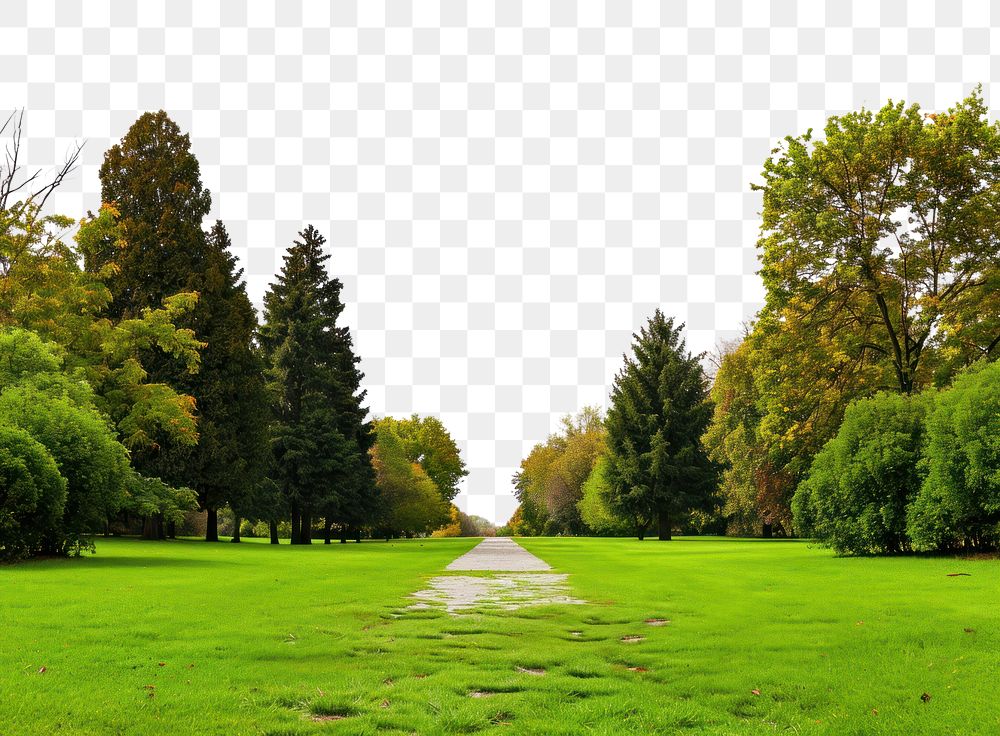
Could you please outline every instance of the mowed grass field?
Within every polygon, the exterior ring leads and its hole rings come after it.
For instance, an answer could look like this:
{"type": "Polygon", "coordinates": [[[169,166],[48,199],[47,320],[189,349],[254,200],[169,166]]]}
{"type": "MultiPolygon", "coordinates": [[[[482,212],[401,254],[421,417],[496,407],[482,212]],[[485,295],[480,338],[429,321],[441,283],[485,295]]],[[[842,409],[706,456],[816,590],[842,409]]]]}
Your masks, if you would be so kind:
{"type": "Polygon", "coordinates": [[[524,608],[517,611],[452,617],[437,611],[406,611],[407,597],[478,541],[467,539],[415,540],[295,548],[250,542],[241,545],[97,539],[98,555],[0,567],[0,735],[42,734],[587,733],[669,733],[1000,734],[1000,561],[947,558],[844,559],[804,542],[701,539],[654,541],[543,538],[518,541],[570,577],[571,592],[589,605],[524,608]],[[645,624],[648,618],[670,619],[663,627],[645,624]]]}

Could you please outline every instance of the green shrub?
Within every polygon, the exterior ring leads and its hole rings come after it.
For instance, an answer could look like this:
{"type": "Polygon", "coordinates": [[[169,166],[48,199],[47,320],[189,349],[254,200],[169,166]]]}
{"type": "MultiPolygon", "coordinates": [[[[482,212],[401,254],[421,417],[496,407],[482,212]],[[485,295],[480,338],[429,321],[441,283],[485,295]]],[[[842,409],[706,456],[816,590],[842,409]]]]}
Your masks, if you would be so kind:
{"type": "Polygon", "coordinates": [[[66,481],[60,474],[55,461],[45,448],[22,429],[0,423],[0,559],[10,560],[23,558],[46,551],[56,533],[63,514],[66,497],[66,481]]]}
{"type": "Polygon", "coordinates": [[[899,552],[909,548],[906,523],[907,508],[920,489],[922,474],[919,463],[928,397],[884,393],[852,403],[847,409],[837,435],[826,444],[814,459],[807,477],[799,485],[792,503],[796,529],[828,544],[841,553],[866,554],[899,552]]]}
{"type": "Polygon", "coordinates": [[[630,536],[634,531],[634,525],[616,516],[609,507],[606,496],[608,488],[606,476],[607,458],[602,455],[597,459],[591,472],[582,488],[582,497],[578,503],[578,508],[582,521],[593,534],[600,536],[630,536]]]}
{"type": "Polygon", "coordinates": [[[1000,363],[978,364],[965,374],[958,377],[951,388],[938,394],[927,423],[926,478],[908,516],[908,531],[917,549],[992,548],[1000,544],[1000,363]]]}

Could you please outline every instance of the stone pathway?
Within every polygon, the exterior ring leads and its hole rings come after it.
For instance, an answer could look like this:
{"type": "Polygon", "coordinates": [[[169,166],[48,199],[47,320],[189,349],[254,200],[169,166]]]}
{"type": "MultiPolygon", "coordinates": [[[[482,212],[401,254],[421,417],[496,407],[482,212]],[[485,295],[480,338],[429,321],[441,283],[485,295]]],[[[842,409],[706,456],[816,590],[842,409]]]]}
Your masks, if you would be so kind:
{"type": "Polygon", "coordinates": [[[411,609],[443,608],[452,615],[477,609],[512,610],[527,606],[553,604],[575,605],[586,603],[569,595],[566,574],[544,572],[552,568],[508,537],[488,538],[447,566],[448,571],[502,572],[507,574],[488,576],[456,575],[435,577],[429,580],[429,588],[413,594],[417,602],[411,605],[411,609]]]}
{"type": "Polygon", "coordinates": [[[552,568],[539,558],[526,550],[509,537],[487,537],[477,546],[448,565],[446,569],[454,571],[464,570],[497,571],[546,571],[552,568]]]}

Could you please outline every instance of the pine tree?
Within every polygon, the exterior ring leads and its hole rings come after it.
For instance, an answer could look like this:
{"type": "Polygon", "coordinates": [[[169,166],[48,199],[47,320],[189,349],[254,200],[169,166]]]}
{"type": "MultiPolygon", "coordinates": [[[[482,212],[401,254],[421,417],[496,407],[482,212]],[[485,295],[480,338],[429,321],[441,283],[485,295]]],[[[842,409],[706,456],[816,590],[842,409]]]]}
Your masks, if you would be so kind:
{"type": "Polygon", "coordinates": [[[196,489],[201,508],[208,512],[207,541],[217,541],[217,510],[226,503],[245,504],[263,478],[267,449],[267,420],[263,362],[254,343],[257,317],[247,294],[225,227],[218,221],[208,234],[201,225],[211,206],[210,192],[201,184],[199,163],[190,149],[190,140],[163,111],[141,115],[121,141],[107,152],[100,171],[103,201],[115,203],[124,239],[87,252],[87,270],[110,273],[106,280],[113,299],[107,311],[112,318],[139,316],[143,309],[159,307],[165,298],[184,291],[198,294],[197,303],[177,326],[192,329],[204,345],[199,372],[192,374],[178,358],[156,350],[143,358],[151,381],[163,383],[193,396],[197,402],[199,441],[195,448],[174,444],[145,449],[134,456],[135,464],[143,473],[196,489]]]}
{"type": "Polygon", "coordinates": [[[293,544],[310,543],[313,517],[325,514],[328,533],[332,523],[361,525],[371,515],[374,496],[374,477],[369,458],[373,437],[360,384],[362,377],[348,328],[336,324],[344,308],[340,298],[342,283],[329,277],[324,263],[331,257],[321,251],[325,238],[310,224],[285,254],[283,268],[265,298],[265,323],[260,334],[267,357],[274,415],[273,452],[276,468],[275,477],[291,511],[293,544]]]}
{"type": "Polygon", "coordinates": [[[660,540],[670,540],[672,526],[681,515],[710,506],[716,482],[716,470],[703,449],[700,440],[711,418],[712,408],[708,395],[708,382],[697,357],[690,354],[681,335],[681,329],[658,310],[634,338],[632,357],[625,356],[625,365],[615,379],[607,419],[608,462],[606,472],[611,507],[618,514],[636,521],[641,539],[647,526],[656,519],[660,540]]]}

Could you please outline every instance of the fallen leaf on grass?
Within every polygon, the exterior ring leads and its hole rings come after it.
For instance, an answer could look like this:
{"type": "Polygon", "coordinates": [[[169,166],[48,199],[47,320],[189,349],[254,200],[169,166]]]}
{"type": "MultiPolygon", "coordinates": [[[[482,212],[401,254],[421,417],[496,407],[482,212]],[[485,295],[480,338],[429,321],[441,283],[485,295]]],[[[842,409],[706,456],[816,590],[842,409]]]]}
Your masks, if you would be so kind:
{"type": "Polygon", "coordinates": [[[948,573],[947,576],[950,577],[967,576],[971,576],[971,574],[966,572],[960,572],[956,573],[948,573]]]}
{"type": "Polygon", "coordinates": [[[925,703],[929,702],[932,696],[929,693],[925,692],[920,695],[920,700],[925,703]]]}
{"type": "Polygon", "coordinates": [[[751,690],[751,694],[755,696],[760,696],[762,692],[758,689],[755,688],[751,690]]]}
{"type": "Polygon", "coordinates": [[[386,699],[383,699],[380,704],[380,708],[387,709],[390,707],[390,701],[386,699]]]}
{"type": "Polygon", "coordinates": [[[967,627],[963,629],[964,633],[971,634],[975,633],[976,630],[973,628],[969,628],[967,627]]]}
{"type": "Polygon", "coordinates": [[[644,673],[644,672],[648,672],[648,669],[644,667],[638,666],[633,666],[626,668],[630,671],[644,673]]]}
{"type": "Polygon", "coordinates": [[[878,710],[874,708],[871,710],[872,715],[877,716],[878,714],[878,710]]]}
{"type": "Polygon", "coordinates": [[[861,626],[864,625],[864,621],[858,620],[855,625],[857,626],[861,626]]]}
{"type": "Polygon", "coordinates": [[[158,662],[158,666],[161,667],[162,667],[166,666],[166,662],[158,662]]]}
{"type": "Polygon", "coordinates": [[[48,671],[46,666],[41,666],[38,671],[39,674],[43,674],[48,671]]]}

